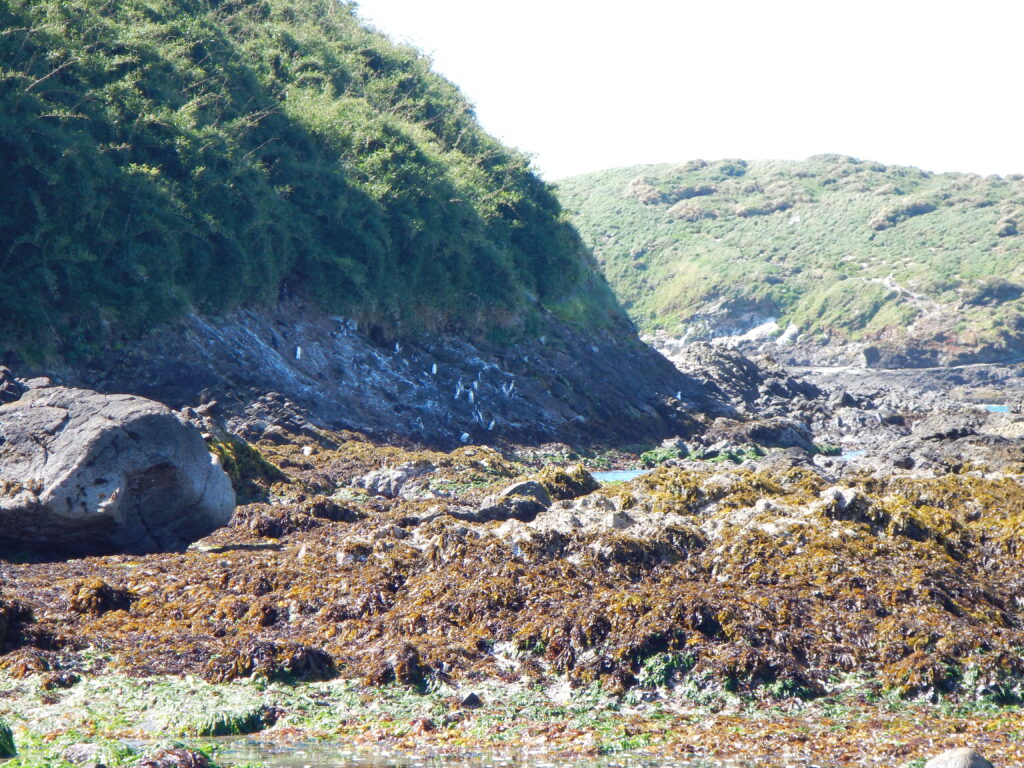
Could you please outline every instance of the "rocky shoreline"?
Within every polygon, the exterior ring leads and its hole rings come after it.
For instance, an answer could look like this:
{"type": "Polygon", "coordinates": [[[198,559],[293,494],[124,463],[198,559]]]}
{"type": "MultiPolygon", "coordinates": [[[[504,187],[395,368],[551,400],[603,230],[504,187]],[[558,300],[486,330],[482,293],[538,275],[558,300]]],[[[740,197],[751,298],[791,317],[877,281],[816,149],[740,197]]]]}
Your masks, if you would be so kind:
{"type": "MultiPolygon", "coordinates": [[[[1019,542],[1024,528],[1024,416],[990,411],[976,404],[1018,375],[1014,367],[947,375],[948,390],[930,394],[934,378],[910,379],[898,388],[860,372],[795,371],[708,345],[693,345],[675,360],[692,396],[713,407],[681,406],[683,430],[627,452],[561,443],[434,448],[316,425],[315,398],[273,412],[257,397],[252,410],[215,399],[181,407],[174,418],[205,438],[241,501],[229,524],[181,551],[64,558],[21,550],[0,561],[3,609],[0,712],[31,759],[46,762],[85,733],[107,740],[252,732],[276,740],[318,738],[454,752],[504,745],[590,755],[636,750],[644,754],[848,764],[912,761],[968,742],[1002,765],[1020,758],[1010,735],[1019,730],[1024,626],[1019,542]],[[598,484],[591,473],[628,462],[654,470],[625,484],[598,484]],[[181,717],[183,695],[221,725],[181,717]],[[460,705],[471,692],[483,706],[460,705]]],[[[24,404],[65,391],[46,380],[5,378],[0,423],[24,404]]]]}

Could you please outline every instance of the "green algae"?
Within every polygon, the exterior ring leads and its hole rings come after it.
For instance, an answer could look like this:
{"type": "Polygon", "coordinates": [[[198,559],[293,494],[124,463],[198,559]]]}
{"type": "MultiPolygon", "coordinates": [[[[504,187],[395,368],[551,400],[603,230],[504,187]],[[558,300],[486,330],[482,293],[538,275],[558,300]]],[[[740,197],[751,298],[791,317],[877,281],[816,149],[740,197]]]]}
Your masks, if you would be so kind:
{"type": "Polygon", "coordinates": [[[16,756],[17,752],[12,729],[5,721],[0,720],[0,758],[12,758],[16,756]]]}

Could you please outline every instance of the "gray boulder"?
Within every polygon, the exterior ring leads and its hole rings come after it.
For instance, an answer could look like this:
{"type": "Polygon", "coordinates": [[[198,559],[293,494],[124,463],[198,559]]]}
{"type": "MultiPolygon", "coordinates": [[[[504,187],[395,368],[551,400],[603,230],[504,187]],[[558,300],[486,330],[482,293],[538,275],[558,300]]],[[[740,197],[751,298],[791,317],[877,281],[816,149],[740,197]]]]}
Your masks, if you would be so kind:
{"type": "Polygon", "coordinates": [[[971,748],[958,748],[943,753],[927,761],[924,768],[993,768],[993,764],[971,748]]]}
{"type": "Polygon", "coordinates": [[[352,482],[355,486],[364,488],[372,495],[390,498],[396,498],[403,495],[403,488],[413,479],[433,471],[437,468],[428,462],[422,461],[408,462],[394,468],[384,468],[372,472],[352,482]]]}
{"type": "Polygon", "coordinates": [[[30,391],[15,402],[0,406],[0,542],[6,546],[71,554],[134,553],[180,549],[229,521],[236,499],[229,478],[208,450],[197,428],[182,423],[169,409],[158,403],[131,395],[105,395],[87,390],[55,387],[30,391]]]}

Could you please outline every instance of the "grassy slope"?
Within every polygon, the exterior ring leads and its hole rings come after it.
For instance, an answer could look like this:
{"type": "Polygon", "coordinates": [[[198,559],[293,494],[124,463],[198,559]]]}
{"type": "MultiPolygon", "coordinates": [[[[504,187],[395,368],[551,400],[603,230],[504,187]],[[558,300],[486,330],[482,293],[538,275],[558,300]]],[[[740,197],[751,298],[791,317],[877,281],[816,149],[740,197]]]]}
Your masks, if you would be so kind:
{"type": "Polygon", "coordinates": [[[694,161],[686,164],[633,167],[575,177],[559,183],[560,196],[625,306],[642,329],[680,332],[694,316],[723,296],[734,310],[755,309],[816,332],[857,339],[889,336],[914,323],[909,335],[969,345],[973,343],[1008,344],[1024,334],[1024,180],[959,174],[935,175],[912,168],[881,165],[828,154],[799,162],[694,161]]]}
{"type": "Polygon", "coordinates": [[[603,322],[619,311],[551,191],[530,171],[527,160],[484,133],[459,89],[430,71],[427,58],[359,25],[354,5],[322,0],[13,0],[0,4],[0,270],[0,351],[86,353],[191,310],[219,311],[247,302],[275,300],[282,291],[308,294],[328,310],[356,315],[386,327],[472,327],[520,323],[538,302],[584,323],[603,322]]]}

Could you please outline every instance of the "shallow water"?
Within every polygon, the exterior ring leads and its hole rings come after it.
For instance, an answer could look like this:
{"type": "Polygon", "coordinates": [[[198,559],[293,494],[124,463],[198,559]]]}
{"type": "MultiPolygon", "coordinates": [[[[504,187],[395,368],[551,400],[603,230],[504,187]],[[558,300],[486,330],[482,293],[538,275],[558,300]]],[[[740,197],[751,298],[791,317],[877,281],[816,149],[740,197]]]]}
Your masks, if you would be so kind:
{"type": "Polygon", "coordinates": [[[996,404],[990,403],[988,404],[981,404],[988,412],[993,413],[1009,413],[1010,409],[1008,405],[1002,404],[996,404]]]}
{"type": "Polygon", "coordinates": [[[215,759],[218,764],[230,766],[248,763],[264,764],[273,768],[713,768],[744,768],[753,764],[724,761],[687,761],[618,756],[591,758],[573,758],[550,755],[475,755],[455,757],[426,754],[416,755],[385,751],[360,751],[339,744],[313,743],[286,745],[236,738],[221,742],[221,747],[215,759]]]}
{"type": "Polygon", "coordinates": [[[651,471],[648,469],[640,470],[619,470],[601,471],[592,473],[593,477],[600,483],[609,483],[626,482],[634,479],[639,476],[651,471]]]}

